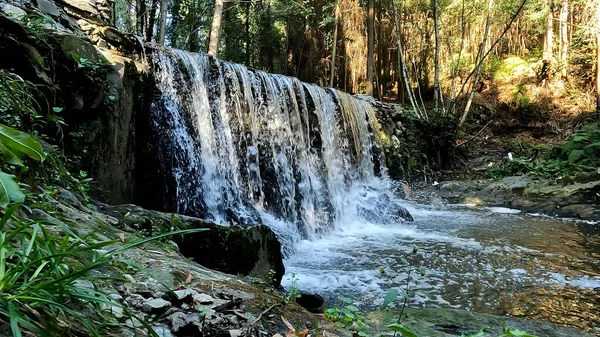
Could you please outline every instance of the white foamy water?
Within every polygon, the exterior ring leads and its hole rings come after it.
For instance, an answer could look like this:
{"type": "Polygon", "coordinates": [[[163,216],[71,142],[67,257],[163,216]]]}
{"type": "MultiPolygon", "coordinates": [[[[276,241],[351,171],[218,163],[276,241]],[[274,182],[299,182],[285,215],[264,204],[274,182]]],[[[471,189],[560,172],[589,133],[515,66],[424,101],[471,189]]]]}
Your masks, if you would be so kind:
{"type": "MultiPolygon", "coordinates": [[[[296,274],[297,286],[300,290],[322,294],[332,303],[341,295],[351,297],[364,308],[375,308],[382,303],[386,293],[393,289],[405,289],[409,271],[402,259],[408,260],[412,264],[409,291],[412,305],[461,308],[501,314],[514,309],[506,303],[527,306],[522,298],[535,298],[541,302],[553,300],[570,291],[586,290],[591,292],[600,286],[600,277],[589,276],[582,272],[582,265],[591,271],[600,269],[597,253],[578,242],[582,234],[576,234],[582,224],[523,216],[505,209],[470,210],[453,207],[446,209],[424,206],[405,204],[416,220],[412,223],[366,223],[362,221],[350,222],[316,240],[298,242],[295,253],[285,260],[287,274],[283,281],[284,287],[290,287],[291,273],[296,274]],[[415,246],[418,250],[416,255],[412,253],[415,246]]],[[[584,303],[598,301],[600,296],[579,299],[584,303]]],[[[592,236],[591,240],[600,247],[600,239],[592,236]]]]}

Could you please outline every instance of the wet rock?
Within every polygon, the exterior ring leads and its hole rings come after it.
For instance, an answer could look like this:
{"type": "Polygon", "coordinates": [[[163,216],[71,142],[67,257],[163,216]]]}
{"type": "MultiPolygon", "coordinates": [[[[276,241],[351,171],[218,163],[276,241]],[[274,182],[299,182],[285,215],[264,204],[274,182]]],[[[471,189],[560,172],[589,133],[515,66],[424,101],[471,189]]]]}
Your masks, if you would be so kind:
{"type": "Polygon", "coordinates": [[[324,299],[321,295],[317,294],[309,293],[300,293],[300,297],[296,298],[296,303],[308,310],[309,312],[316,313],[320,313],[323,311],[324,299]]]}
{"type": "Polygon", "coordinates": [[[142,306],[142,310],[147,313],[152,314],[156,314],[164,312],[165,310],[171,306],[171,302],[158,298],[154,299],[151,299],[144,302],[142,306]]]}
{"type": "MultiPolygon", "coordinates": [[[[262,225],[246,228],[235,226],[220,226],[205,220],[186,216],[177,215],[177,225],[179,229],[196,229],[205,228],[205,231],[175,236],[173,239],[180,249],[181,254],[208,268],[215,269],[229,274],[255,277],[265,280],[272,281],[275,285],[279,284],[285,271],[281,250],[281,246],[275,234],[268,226],[262,225]],[[273,276],[271,271],[275,271],[273,276]]],[[[134,205],[119,205],[115,206],[99,205],[101,211],[118,219],[122,225],[146,229],[150,231],[160,228],[164,231],[170,231],[172,226],[172,214],[146,210],[134,205]],[[124,217],[128,212],[130,216],[124,217]]]]}
{"type": "Polygon", "coordinates": [[[195,313],[188,314],[181,312],[177,312],[169,316],[168,320],[170,324],[172,332],[177,336],[193,336],[202,335],[202,319],[200,315],[195,313]]]}

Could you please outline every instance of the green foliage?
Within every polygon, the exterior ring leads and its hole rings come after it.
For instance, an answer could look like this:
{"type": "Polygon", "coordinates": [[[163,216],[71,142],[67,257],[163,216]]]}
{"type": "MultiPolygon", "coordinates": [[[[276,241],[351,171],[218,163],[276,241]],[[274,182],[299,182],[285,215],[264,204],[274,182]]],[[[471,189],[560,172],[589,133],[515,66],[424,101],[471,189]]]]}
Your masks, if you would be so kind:
{"type": "Polygon", "coordinates": [[[594,123],[584,127],[570,137],[565,141],[550,149],[546,149],[542,147],[520,147],[520,151],[515,153],[515,157],[513,161],[509,161],[501,165],[494,165],[487,170],[487,174],[493,178],[499,178],[513,175],[528,174],[539,177],[550,178],[573,175],[584,172],[595,172],[600,165],[600,123],[594,123]]]}
{"type": "MultiPolygon", "coordinates": [[[[286,303],[289,303],[293,301],[295,302],[297,298],[301,297],[297,287],[297,285],[298,279],[296,273],[292,273],[290,280],[290,288],[287,294],[284,295],[283,298],[286,303]]],[[[271,271],[269,274],[271,275],[271,271]]]]}
{"type": "Polygon", "coordinates": [[[342,303],[342,307],[325,308],[325,317],[341,328],[344,328],[352,332],[354,336],[368,336],[364,330],[369,328],[365,321],[365,317],[360,312],[359,308],[353,304],[352,299],[345,297],[337,297],[342,303]]]}
{"type": "Polygon", "coordinates": [[[50,19],[34,12],[32,12],[22,17],[21,20],[25,25],[28,29],[28,33],[32,39],[44,41],[49,35],[53,31],[49,27],[53,26],[53,21],[50,19]]]}
{"type": "MultiPolygon", "coordinates": [[[[25,155],[37,161],[43,161],[46,156],[41,147],[40,143],[36,141],[29,135],[11,128],[4,125],[0,124],[0,151],[2,155],[4,165],[10,165],[14,167],[26,168],[21,159],[25,155]]],[[[24,201],[24,195],[17,183],[14,175],[9,174],[0,170],[0,209],[7,207],[11,202],[20,203],[24,201]]]]}
{"type": "Polygon", "coordinates": [[[530,105],[530,100],[528,95],[527,90],[522,84],[516,84],[512,93],[512,100],[518,110],[529,112],[531,108],[530,105]]]}
{"type": "Polygon", "coordinates": [[[36,110],[37,103],[34,96],[39,92],[33,84],[23,79],[16,75],[0,69],[0,122],[13,127],[21,128],[23,123],[23,118],[37,119],[40,117],[36,110]]]}
{"type": "Polygon", "coordinates": [[[389,324],[388,328],[393,331],[401,333],[402,336],[409,337],[417,337],[419,336],[415,333],[409,328],[402,324],[399,323],[389,324]]]}
{"type": "Polygon", "coordinates": [[[201,230],[189,230],[174,232],[121,245],[104,253],[99,253],[119,243],[119,240],[96,242],[88,237],[80,237],[65,226],[60,226],[60,234],[52,231],[43,222],[33,221],[24,221],[15,215],[19,205],[13,205],[5,211],[0,223],[0,291],[3,295],[0,299],[0,316],[9,322],[14,336],[22,336],[23,332],[27,331],[39,336],[54,336],[64,334],[69,328],[82,327],[91,335],[99,336],[106,319],[102,317],[103,308],[121,306],[102,291],[88,286],[99,280],[115,280],[119,278],[102,275],[91,271],[107,268],[116,263],[135,265],[119,257],[123,252],[166,236],[196,232],[201,230]],[[93,317],[85,308],[93,309],[98,315],[93,317]]]}

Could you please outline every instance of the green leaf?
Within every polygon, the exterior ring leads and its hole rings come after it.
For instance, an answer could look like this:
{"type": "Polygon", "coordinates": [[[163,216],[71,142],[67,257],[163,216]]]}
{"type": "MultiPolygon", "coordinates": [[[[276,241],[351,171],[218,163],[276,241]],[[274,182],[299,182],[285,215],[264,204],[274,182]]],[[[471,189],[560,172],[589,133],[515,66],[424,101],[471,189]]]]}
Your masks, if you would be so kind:
{"type": "Polygon", "coordinates": [[[0,152],[2,152],[4,160],[6,163],[18,166],[24,166],[21,160],[20,159],[20,152],[18,155],[16,154],[12,151],[7,148],[4,144],[0,142],[0,152]]]}
{"type": "Polygon", "coordinates": [[[43,161],[47,155],[43,151],[40,143],[34,140],[32,137],[25,133],[0,124],[0,143],[15,152],[15,150],[28,156],[37,161],[43,161]]]}
{"type": "Polygon", "coordinates": [[[17,203],[21,203],[25,200],[25,196],[18,185],[15,179],[14,180],[15,176],[7,174],[7,173],[0,171],[0,208],[4,208],[8,206],[12,202],[17,203]]]}
{"type": "Polygon", "coordinates": [[[352,302],[352,299],[351,299],[347,297],[338,297],[338,299],[344,303],[349,304],[353,303],[352,302]]]}
{"type": "Polygon", "coordinates": [[[398,291],[396,290],[391,290],[386,296],[382,305],[382,309],[384,309],[398,297],[398,291]]]}
{"type": "Polygon", "coordinates": [[[504,332],[506,336],[510,336],[529,337],[537,337],[537,336],[529,334],[529,333],[517,329],[513,330],[507,328],[506,327],[504,332]]]}
{"type": "Polygon", "coordinates": [[[420,337],[417,335],[413,332],[407,327],[402,324],[399,323],[389,324],[388,328],[394,331],[399,332],[406,337],[420,337]]]}
{"type": "Polygon", "coordinates": [[[573,150],[569,155],[568,160],[570,163],[574,163],[586,155],[584,150],[573,150]]]}
{"type": "Polygon", "coordinates": [[[359,310],[356,306],[350,305],[345,307],[347,308],[347,309],[353,312],[358,312],[359,310]]]}

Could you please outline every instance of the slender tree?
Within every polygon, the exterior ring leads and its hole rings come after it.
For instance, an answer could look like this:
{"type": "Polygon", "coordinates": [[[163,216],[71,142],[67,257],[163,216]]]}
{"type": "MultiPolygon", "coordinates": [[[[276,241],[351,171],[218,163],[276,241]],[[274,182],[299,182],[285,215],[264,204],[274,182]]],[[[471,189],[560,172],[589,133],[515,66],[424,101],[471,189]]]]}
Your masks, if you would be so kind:
{"type": "Polygon", "coordinates": [[[568,23],[569,5],[568,1],[564,0],[561,5],[559,17],[560,27],[559,33],[560,41],[559,47],[560,67],[561,74],[562,80],[566,80],[567,76],[567,70],[568,60],[567,60],[569,40],[568,35],[568,23]]]}
{"type": "Polygon", "coordinates": [[[151,42],[154,36],[154,30],[156,18],[156,13],[158,5],[158,0],[152,0],[148,20],[148,24],[146,30],[146,32],[145,41],[150,42],[151,42]]]}
{"type": "Polygon", "coordinates": [[[600,117],[600,1],[598,1],[596,13],[596,111],[597,117],[600,117]]]}
{"type": "Polygon", "coordinates": [[[441,106],[443,110],[443,99],[441,87],[440,82],[440,51],[441,47],[439,27],[439,0],[434,0],[433,4],[434,6],[433,10],[434,18],[435,49],[434,58],[434,98],[436,110],[438,110],[441,106]]]}
{"type": "Polygon", "coordinates": [[[336,60],[337,54],[336,56],[337,48],[337,40],[339,21],[339,1],[341,0],[336,0],[335,6],[334,29],[332,45],[331,71],[329,87],[333,87],[334,85],[335,72],[336,64],[336,60]]]}
{"type": "Polygon", "coordinates": [[[161,0],[160,7],[160,17],[159,30],[158,41],[157,39],[158,44],[163,45],[164,45],[166,32],[167,19],[168,11],[167,13],[168,5],[168,0],[161,0]]]}
{"type": "Polygon", "coordinates": [[[373,89],[374,55],[374,0],[368,0],[368,4],[367,33],[367,41],[368,45],[367,52],[367,67],[366,90],[366,94],[373,96],[373,89]]]}
{"type": "Polygon", "coordinates": [[[215,0],[215,5],[212,23],[210,34],[208,51],[208,55],[212,55],[217,56],[218,54],[219,36],[221,28],[222,16],[223,14],[224,0],[215,0]]]}

